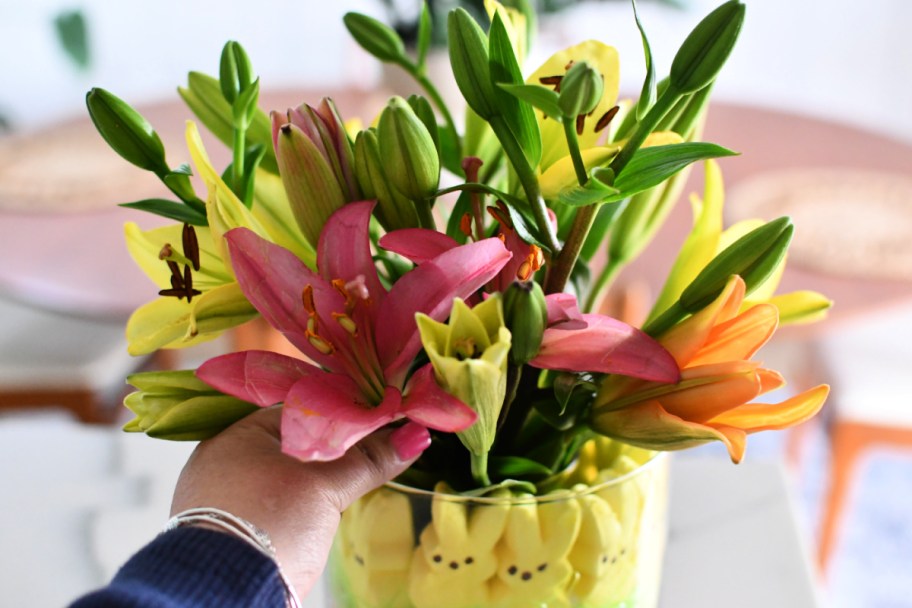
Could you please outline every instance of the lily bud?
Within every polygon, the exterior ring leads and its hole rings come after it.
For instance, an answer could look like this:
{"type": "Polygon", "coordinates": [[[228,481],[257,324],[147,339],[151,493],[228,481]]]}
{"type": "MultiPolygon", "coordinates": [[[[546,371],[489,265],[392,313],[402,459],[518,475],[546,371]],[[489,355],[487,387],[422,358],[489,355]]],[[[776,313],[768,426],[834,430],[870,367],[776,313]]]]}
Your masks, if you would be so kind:
{"type": "Polygon", "coordinates": [[[284,114],[272,113],[273,142],[280,173],[296,221],[310,244],[315,245],[324,224],[331,214],[346,203],[362,199],[354,174],[353,150],[342,121],[331,101],[325,97],[316,108],[305,104],[284,114]]]}
{"type": "Polygon", "coordinates": [[[721,294],[732,275],[738,275],[744,280],[748,294],[759,285],[777,268],[786,252],[795,228],[788,217],[782,217],[765,224],[746,234],[716,256],[697,276],[682,293],[679,300],[681,307],[688,312],[695,312],[702,309],[717,298],[721,294]]]}
{"type": "Polygon", "coordinates": [[[480,27],[465,9],[457,8],[448,14],[448,30],[449,54],[455,80],[468,105],[481,117],[488,121],[496,112],[497,104],[495,91],[492,84],[489,64],[488,41],[480,27]]]}
{"type": "Polygon", "coordinates": [[[507,359],[511,344],[511,334],[504,324],[501,298],[496,294],[472,309],[458,298],[454,300],[451,315],[448,324],[440,323],[423,314],[415,315],[422,343],[433,365],[438,383],[448,392],[477,412],[479,418],[471,427],[458,433],[460,440],[473,455],[484,458],[493,444],[498,419],[506,393],[507,359]]]}
{"type": "Polygon", "coordinates": [[[730,0],[717,8],[704,18],[687,37],[674,58],[669,74],[670,84],[678,93],[685,94],[695,92],[710,84],[716,77],[733,49],[739,35],[744,19],[746,7],[738,0],[730,0]]]}
{"type": "Polygon", "coordinates": [[[197,378],[192,370],[179,371],[148,372],[129,375],[126,381],[139,390],[128,395],[123,403],[137,416],[123,427],[126,432],[143,432],[152,437],[173,440],[197,441],[211,437],[259,408],[255,405],[224,394],[214,389],[197,378]]]}
{"type": "Polygon", "coordinates": [[[413,200],[423,200],[432,196],[437,189],[440,172],[440,163],[435,142],[425,125],[405,99],[397,96],[392,98],[380,116],[377,135],[384,169],[394,187],[401,193],[413,200]]]}
{"type": "Polygon", "coordinates": [[[355,156],[354,168],[357,181],[365,198],[378,200],[378,204],[373,213],[387,232],[405,228],[418,228],[420,224],[414,203],[399,192],[392,185],[382,166],[380,149],[375,130],[370,129],[359,132],[354,146],[355,156]]]}
{"type": "Polygon", "coordinates": [[[247,54],[241,45],[234,41],[228,41],[223,48],[220,60],[220,77],[219,81],[222,94],[228,103],[233,103],[241,93],[250,87],[254,82],[252,65],[247,54]]]}
{"type": "Polygon", "coordinates": [[[124,101],[106,90],[99,88],[93,88],[87,93],[86,100],[88,111],[97,130],[114,151],[133,165],[160,175],[167,174],[170,170],[166,162],[164,147],[157,133],[145,118],[124,101]]]}
{"type": "Polygon", "coordinates": [[[510,353],[510,362],[515,365],[522,365],[533,359],[537,355],[540,348],[544,331],[547,326],[547,307],[542,289],[535,281],[517,281],[512,283],[503,295],[503,303],[505,322],[512,335],[512,347],[510,353]]]}
{"type": "Polygon", "coordinates": [[[404,43],[398,33],[387,25],[369,16],[353,12],[344,14],[343,21],[350,34],[361,47],[380,61],[394,63],[403,63],[406,59],[404,43]]]}
{"type": "Polygon", "coordinates": [[[604,88],[603,77],[594,68],[584,61],[580,61],[573,64],[563,77],[560,84],[560,92],[558,104],[565,117],[573,119],[581,115],[585,115],[593,111],[598,105],[601,100],[604,88]]]}

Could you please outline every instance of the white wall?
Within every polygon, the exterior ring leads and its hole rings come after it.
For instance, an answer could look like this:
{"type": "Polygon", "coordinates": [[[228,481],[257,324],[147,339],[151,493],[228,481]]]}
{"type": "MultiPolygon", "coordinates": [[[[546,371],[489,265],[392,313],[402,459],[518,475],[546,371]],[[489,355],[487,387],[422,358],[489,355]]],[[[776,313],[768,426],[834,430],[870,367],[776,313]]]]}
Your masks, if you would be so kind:
{"type": "MultiPolygon", "coordinates": [[[[215,73],[221,46],[229,38],[239,39],[247,48],[266,86],[307,86],[371,85],[380,76],[375,64],[350,42],[339,18],[350,9],[378,14],[377,3],[370,0],[302,1],[258,0],[256,11],[218,8],[241,3],[192,2],[173,0],[83,0],[81,4],[90,24],[94,65],[88,73],[77,73],[58,50],[51,23],[54,14],[75,5],[67,0],[0,0],[0,66],[4,84],[0,88],[0,111],[21,127],[33,127],[82,112],[84,91],[95,85],[106,87],[133,102],[171,96],[190,68],[215,73]]],[[[717,97],[793,109],[866,126],[912,140],[912,49],[907,40],[912,22],[912,2],[906,0],[747,0],[748,16],[742,39],[717,88],[717,97]]],[[[587,37],[598,37],[621,48],[626,90],[638,90],[642,67],[640,43],[626,2],[582,6],[548,21],[534,60],[553,47],[587,37]]],[[[676,48],[692,25],[721,0],[689,0],[689,10],[677,11],[642,2],[642,13],[660,68],[667,69],[676,48]]]]}

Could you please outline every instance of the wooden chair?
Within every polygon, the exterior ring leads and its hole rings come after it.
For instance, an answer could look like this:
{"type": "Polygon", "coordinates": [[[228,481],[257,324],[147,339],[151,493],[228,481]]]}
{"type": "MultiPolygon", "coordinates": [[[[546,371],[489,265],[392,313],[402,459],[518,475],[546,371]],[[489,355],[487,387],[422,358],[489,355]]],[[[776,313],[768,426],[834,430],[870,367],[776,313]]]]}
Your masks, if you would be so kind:
{"type": "Polygon", "coordinates": [[[824,503],[818,558],[821,572],[825,572],[838,544],[839,531],[845,518],[847,503],[863,459],[875,449],[897,447],[912,450],[912,385],[909,381],[909,372],[912,367],[912,306],[906,305],[823,335],[817,343],[817,359],[821,365],[821,372],[831,383],[829,444],[831,453],[828,495],[824,503]]]}

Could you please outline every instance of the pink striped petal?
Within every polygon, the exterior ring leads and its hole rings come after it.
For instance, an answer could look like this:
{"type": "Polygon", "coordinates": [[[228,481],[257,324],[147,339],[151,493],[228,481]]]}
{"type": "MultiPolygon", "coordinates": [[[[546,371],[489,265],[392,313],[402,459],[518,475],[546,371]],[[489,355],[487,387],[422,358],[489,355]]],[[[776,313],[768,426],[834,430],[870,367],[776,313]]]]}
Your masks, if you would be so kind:
{"type": "Polygon", "coordinates": [[[344,310],[344,300],[341,294],[319,276],[314,273],[291,252],[260,237],[255,233],[245,228],[236,228],[226,233],[232,264],[242,290],[250,302],[274,328],[278,330],[295,346],[310,358],[322,366],[333,369],[333,360],[313,347],[306,336],[308,315],[304,308],[301,295],[305,285],[311,285],[318,310],[326,317],[330,318],[330,311],[344,310]]]}
{"type": "Polygon", "coordinates": [[[588,324],[585,329],[570,331],[550,328],[545,330],[540,352],[529,364],[538,368],[577,372],[611,373],[664,383],[676,382],[680,377],[679,369],[673,357],[657,342],[638,329],[619,321],[603,315],[585,314],[582,319],[588,324]]]}
{"type": "Polygon", "coordinates": [[[379,307],[377,318],[376,339],[380,361],[389,384],[400,385],[411,361],[420,349],[421,345],[415,322],[415,314],[421,312],[438,321],[444,320],[449,314],[454,296],[465,299],[493,278],[511,256],[499,239],[491,238],[454,248],[417,267],[400,278],[392,288],[387,298],[379,307]]]}
{"type": "Polygon", "coordinates": [[[350,447],[375,430],[402,417],[401,408],[401,396],[398,389],[386,388],[383,403],[375,407],[367,403],[355,382],[347,376],[318,371],[302,378],[292,387],[285,401],[281,427],[283,452],[302,461],[328,461],[341,457],[350,447]]]}
{"type": "Polygon", "coordinates": [[[369,226],[371,213],[376,201],[360,201],[346,204],[332,214],[320,234],[317,253],[317,265],[323,278],[328,282],[338,278],[348,282],[362,277],[369,294],[376,304],[385,297],[386,291],[379,280],[370,249],[369,226]]]}
{"type": "Polygon", "coordinates": [[[477,414],[460,400],[443,390],[435,381],[431,364],[427,364],[418,370],[410,379],[405,390],[405,397],[403,401],[403,411],[406,417],[427,427],[446,432],[456,432],[464,430],[473,424],[477,418],[477,414]]]}
{"type": "Polygon", "coordinates": [[[379,241],[379,245],[386,250],[399,254],[416,264],[420,264],[436,257],[444,252],[459,246],[458,242],[443,233],[433,230],[418,228],[408,228],[393,231],[383,236],[379,241]]]}
{"type": "Polygon", "coordinates": [[[208,360],[199,367],[196,374],[202,381],[222,392],[263,407],[269,406],[284,401],[289,391],[299,379],[320,370],[302,360],[267,351],[248,351],[224,355],[208,360]]]}

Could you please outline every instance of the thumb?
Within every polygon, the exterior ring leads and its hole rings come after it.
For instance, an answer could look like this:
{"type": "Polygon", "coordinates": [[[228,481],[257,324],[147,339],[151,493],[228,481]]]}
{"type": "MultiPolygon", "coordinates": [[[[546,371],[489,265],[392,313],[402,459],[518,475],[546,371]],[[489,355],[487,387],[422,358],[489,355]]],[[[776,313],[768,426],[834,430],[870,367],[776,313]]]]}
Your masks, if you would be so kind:
{"type": "Polygon", "coordinates": [[[344,456],[327,464],[323,471],[329,484],[340,513],[357,499],[389,481],[407,469],[430,444],[430,434],[425,427],[414,422],[409,422],[398,429],[383,429],[363,439],[346,452],[344,456]]]}

